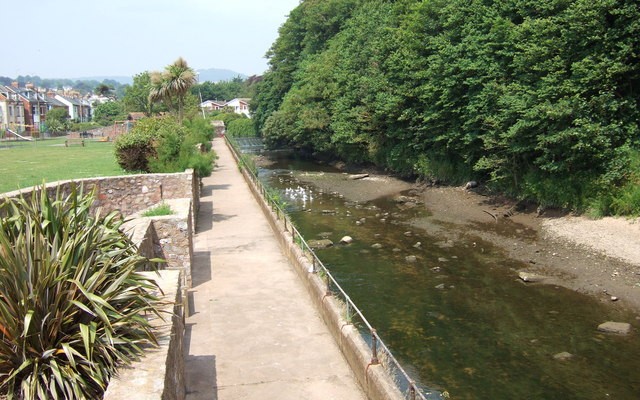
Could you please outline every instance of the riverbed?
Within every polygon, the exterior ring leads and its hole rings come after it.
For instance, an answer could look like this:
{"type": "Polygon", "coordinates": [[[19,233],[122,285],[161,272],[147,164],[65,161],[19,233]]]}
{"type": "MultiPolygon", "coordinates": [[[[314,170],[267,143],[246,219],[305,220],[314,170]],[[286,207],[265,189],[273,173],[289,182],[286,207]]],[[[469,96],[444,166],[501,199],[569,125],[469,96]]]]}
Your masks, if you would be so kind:
{"type": "Polygon", "coordinates": [[[549,237],[540,227],[544,219],[562,217],[550,213],[545,217],[526,207],[517,209],[509,201],[458,188],[423,187],[382,175],[372,175],[352,180],[352,175],[325,166],[286,161],[261,169],[261,179],[270,186],[278,189],[294,222],[308,239],[327,238],[337,244],[342,236],[349,234],[355,241],[347,246],[336,245],[317,252],[403,364],[427,387],[448,392],[455,399],[636,399],[640,389],[640,342],[636,333],[624,336],[607,334],[597,331],[598,324],[610,320],[630,323],[638,330],[638,314],[633,302],[614,285],[601,279],[607,273],[633,280],[633,265],[613,259],[599,252],[549,237]],[[523,271],[544,277],[540,283],[524,282],[519,276],[523,271]],[[580,269],[597,272],[581,275],[580,269]]]}

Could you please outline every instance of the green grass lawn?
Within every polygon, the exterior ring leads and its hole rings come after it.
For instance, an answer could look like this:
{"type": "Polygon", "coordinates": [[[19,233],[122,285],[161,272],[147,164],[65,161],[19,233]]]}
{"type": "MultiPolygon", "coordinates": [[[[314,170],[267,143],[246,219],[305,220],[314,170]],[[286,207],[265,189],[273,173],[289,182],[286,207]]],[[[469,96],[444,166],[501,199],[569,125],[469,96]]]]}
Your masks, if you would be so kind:
{"type": "Polygon", "coordinates": [[[0,193],[33,186],[60,180],[104,176],[125,175],[124,171],[120,168],[115,159],[112,142],[99,142],[91,140],[85,140],[85,147],[78,145],[64,147],[65,138],[58,138],[29,142],[4,141],[0,142],[0,193]]]}

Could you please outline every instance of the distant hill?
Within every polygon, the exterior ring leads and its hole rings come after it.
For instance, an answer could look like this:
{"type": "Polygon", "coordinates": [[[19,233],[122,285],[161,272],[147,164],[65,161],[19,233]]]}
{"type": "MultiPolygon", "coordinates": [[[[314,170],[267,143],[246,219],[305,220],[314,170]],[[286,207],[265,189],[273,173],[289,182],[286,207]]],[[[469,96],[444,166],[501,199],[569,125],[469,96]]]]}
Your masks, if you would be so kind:
{"type": "Polygon", "coordinates": [[[93,76],[89,77],[84,77],[74,78],[71,80],[78,81],[95,81],[99,82],[110,81],[115,81],[121,84],[126,85],[124,84],[131,85],[133,82],[133,77],[129,76],[93,76]]]}
{"type": "MultiPolygon", "coordinates": [[[[50,88],[55,88],[65,86],[79,87],[81,82],[89,83],[89,91],[99,83],[104,82],[111,85],[113,84],[109,82],[115,82],[121,85],[131,85],[133,82],[133,76],[93,76],[73,78],[62,78],[50,79],[27,75],[28,76],[8,77],[0,76],[0,84],[9,85],[14,81],[18,81],[21,87],[28,83],[33,83],[38,86],[42,86],[50,88]]],[[[199,75],[199,81],[203,82],[207,81],[212,82],[229,81],[237,77],[245,79],[249,76],[231,70],[225,69],[210,68],[195,70],[199,75]]]]}
{"type": "MultiPolygon", "coordinates": [[[[227,81],[239,76],[243,79],[245,79],[249,76],[230,70],[226,69],[208,68],[210,69],[199,69],[195,71],[199,74],[199,81],[202,82],[208,81],[212,82],[227,81]]],[[[112,80],[122,84],[126,84],[131,85],[133,82],[133,77],[121,76],[93,76],[89,77],[74,78],[73,80],[82,81],[93,81],[102,82],[106,80],[112,80]]]]}
{"type": "Polygon", "coordinates": [[[211,68],[209,69],[200,69],[195,71],[199,74],[199,81],[202,82],[208,81],[212,82],[227,81],[237,77],[245,79],[249,76],[230,70],[226,69],[221,69],[211,68]]]}

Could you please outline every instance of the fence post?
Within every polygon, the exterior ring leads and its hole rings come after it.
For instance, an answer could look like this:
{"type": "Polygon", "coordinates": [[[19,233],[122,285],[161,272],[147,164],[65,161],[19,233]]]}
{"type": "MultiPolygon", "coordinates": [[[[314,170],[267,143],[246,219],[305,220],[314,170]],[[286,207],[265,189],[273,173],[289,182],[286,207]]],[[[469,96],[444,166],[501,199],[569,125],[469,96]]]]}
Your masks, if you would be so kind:
{"type": "Polygon", "coordinates": [[[333,293],[332,292],[330,286],[330,280],[328,272],[325,275],[325,281],[326,289],[325,296],[332,296],[333,293]]]}
{"type": "Polygon", "coordinates": [[[371,329],[372,343],[372,357],[370,363],[370,364],[375,365],[379,364],[379,361],[377,355],[377,334],[375,329],[371,329]]]}

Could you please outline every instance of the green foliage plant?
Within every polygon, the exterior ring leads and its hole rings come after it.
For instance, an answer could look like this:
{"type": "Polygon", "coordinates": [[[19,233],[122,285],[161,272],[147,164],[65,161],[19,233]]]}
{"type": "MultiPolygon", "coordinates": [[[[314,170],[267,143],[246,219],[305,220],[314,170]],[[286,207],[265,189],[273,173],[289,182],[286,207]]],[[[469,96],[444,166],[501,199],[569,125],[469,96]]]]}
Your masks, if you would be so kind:
{"type": "Polygon", "coordinates": [[[236,137],[256,137],[257,135],[253,121],[247,118],[241,118],[231,121],[226,127],[226,134],[236,137]]]}
{"type": "Polygon", "coordinates": [[[59,108],[57,107],[50,110],[46,113],[46,120],[47,124],[51,124],[51,122],[55,121],[62,125],[64,125],[68,122],[69,118],[68,110],[65,108],[59,108]]]}
{"type": "Polygon", "coordinates": [[[108,102],[97,104],[94,108],[94,112],[93,121],[98,124],[102,126],[108,126],[113,124],[116,120],[121,121],[126,119],[126,114],[125,110],[124,103],[120,101],[108,101],[108,102]]]}
{"type": "Polygon", "coordinates": [[[174,214],[174,212],[168,203],[162,203],[142,213],[142,216],[146,217],[163,216],[170,215],[174,214]]]}
{"type": "Polygon", "coordinates": [[[155,155],[155,149],[153,145],[153,137],[152,133],[139,127],[140,123],[128,133],[118,136],[114,143],[114,150],[116,159],[120,167],[126,171],[133,172],[149,172],[149,159],[155,155]]]}
{"type": "Polygon", "coordinates": [[[214,154],[208,151],[202,152],[198,150],[199,145],[203,144],[205,150],[210,148],[210,137],[214,134],[199,123],[184,121],[182,125],[174,118],[170,116],[165,117],[145,118],[137,122],[130,132],[121,135],[115,140],[114,147],[117,161],[122,168],[128,171],[137,171],[159,173],[181,172],[188,168],[193,168],[201,176],[207,176],[211,173],[214,154]]]}
{"type": "Polygon", "coordinates": [[[633,212],[636,194],[630,175],[620,176],[618,167],[626,160],[623,149],[640,150],[639,56],[640,11],[635,0],[486,2],[462,0],[326,0],[302,2],[292,11],[267,55],[269,66],[251,103],[252,119],[268,147],[287,146],[312,155],[327,156],[354,163],[370,163],[406,176],[424,175],[453,183],[471,179],[486,182],[492,189],[549,206],[559,206],[581,211],[596,199],[612,212],[633,212]]]}
{"type": "Polygon", "coordinates": [[[43,186],[40,191],[34,190],[32,196],[5,200],[0,207],[0,347],[0,389],[8,398],[31,399],[99,399],[117,368],[141,356],[143,346],[157,342],[145,314],[158,313],[155,282],[136,271],[149,260],[137,254],[136,246],[120,231],[123,221],[117,212],[104,215],[99,211],[90,212],[95,193],[85,195],[75,187],[66,197],[59,191],[51,199],[43,186]]]}

